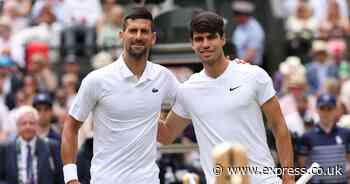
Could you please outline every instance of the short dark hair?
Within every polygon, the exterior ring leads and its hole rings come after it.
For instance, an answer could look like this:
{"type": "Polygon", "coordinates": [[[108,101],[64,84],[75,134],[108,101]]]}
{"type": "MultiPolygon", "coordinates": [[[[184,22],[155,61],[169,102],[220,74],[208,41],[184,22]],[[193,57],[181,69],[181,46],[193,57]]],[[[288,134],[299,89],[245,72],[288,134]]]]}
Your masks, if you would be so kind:
{"type": "Polygon", "coordinates": [[[124,17],[123,22],[123,30],[125,30],[127,26],[127,20],[130,19],[134,20],[137,19],[146,19],[151,21],[152,25],[152,30],[154,26],[153,19],[153,17],[151,13],[144,7],[133,7],[128,14],[124,17]]]}
{"type": "Polygon", "coordinates": [[[205,11],[201,10],[203,11],[198,11],[193,13],[191,22],[190,27],[191,38],[193,37],[193,33],[195,32],[200,33],[206,33],[204,32],[213,33],[219,33],[219,34],[222,38],[224,31],[224,22],[222,17],[215,13],[210,11],[205,11]]]}

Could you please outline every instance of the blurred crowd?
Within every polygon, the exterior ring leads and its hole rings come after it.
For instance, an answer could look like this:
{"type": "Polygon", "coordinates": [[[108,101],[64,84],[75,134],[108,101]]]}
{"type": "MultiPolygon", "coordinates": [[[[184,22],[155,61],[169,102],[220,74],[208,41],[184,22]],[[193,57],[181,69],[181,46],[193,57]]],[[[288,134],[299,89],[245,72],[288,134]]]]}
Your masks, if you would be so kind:
{"type": "MultiPolygon", "coordinates": [[[[120,53],[121,40],[117,36],[122,29],[122,19],[127,9],[114,0],[78,0],[1,0],[0,5],[0,136],[0,142],[16,140],[16,136],[22,136],[18,130],[18,113],[23,111],[21,107],[33,106],[38,112],[38,126],[37,135],[60,142],[60,133],[70,105],[75,96],[81,81],[88,71],[100,68],[111,63],[120,53]]],[[[326,93],[336,97],[336,112],[335,121],[339,126],[350,128],[350,63],[348,58],[350,26],[349,19],[349,5],[347,0],[284,0],[281,7],[285,15],[284,19],[286,34],[286,52],[285,61],[280,62],[278,71],[271,75],[276,89],[287,125],[296,143],[309,130],[316,126],[320,120],[318,112],[317,100],[320,94],[326,93]]],[[[228,41],[234,46],[236,55],[252,64],[263,65],[263,59],[266,33],[260,22],[253,16],[256,7],[250,1],[237,1],[232,2],[233,17],[225,17],[226,21],[234,22],[235,28],[228,41]]],[[[174,183],[178,182],[177,172],[189,171],[204,176],[200,169],[198,152],[190,152],[183,154],[160,155],[159,162],[161,166],[162,182],[174,183]]],[[[92,154],[92,135],[93,123],[89,119],[81,129],[79,144],[81,148],[79,160],[83,164],[88,164],[92,154]]],[[[169,67],[182,83],[194,72],[186,67],[169,67]]],[[[190,126],[178,141],[183,144],[189,144],[196,141],[193,130],[190,126]]],[[[155,5],[150,7],[155,17],[174,7],[166,0],[166,6],[155,5]]],[[[162,112],[166,114],[170,107],[164,105],[162,112]]],[[[88,175],[89,171],[79,171],[88,175]]],[[[135,5],[144,1],[135,1],[135,5]]]]}

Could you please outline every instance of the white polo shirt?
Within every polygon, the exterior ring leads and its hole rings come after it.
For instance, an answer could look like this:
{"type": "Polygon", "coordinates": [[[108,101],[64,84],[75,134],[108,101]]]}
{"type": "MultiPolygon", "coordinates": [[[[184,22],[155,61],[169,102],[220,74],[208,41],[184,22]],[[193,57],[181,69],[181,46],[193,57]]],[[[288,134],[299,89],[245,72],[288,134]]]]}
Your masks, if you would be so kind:
{"type": "MultiPolygon", "coordinates": [[[[196,135],[199,145],[201,163],[206,176],[206,179],[209,184],[214,184],[214,175],[213,170],[214,164],[212,160],[212,151],[215,145],[225,142],[237,143],[241,144],[247,148],[248,158],[251,165],[257,166],[261,169],[265,166],[270,167],[274,167],[274,162],[268,147],[261,109],[261,105],[274,96],[275,94],[271,79],[265,71],[259,67],[254,65],[244,65],[231,62],[222,75],[215,79],[207,76],[204,70],[199,73],[192,75],[189,80],[180,86],[177,93],[173,111],[178,115],[184,118],[192,119],[196,135]]],[[[279,182],[277,176],[271,175],[255,175],[250,177],[252,184],[271,183],[275,184],[279,182]]]]}
{"type": "Polygon", "coordinates": [[[94,155],[91,164],[91,184],[118,184],[133,183],[142,184],[159,183],[159,170],[155,162],[157,152],[156,148],[157,122],[162,102],[174,99],[178,85],[177,80],[173,74],[163,66],[149,62],[147,62],[145,70],[139,81],[132,73],[124,62],[121,56],[117,61],[107,66],[92,72],[84,78],[78,93],[70,109],[69,114],[78,120],[83,122],[92,111],[94,126],[94,155]]]}

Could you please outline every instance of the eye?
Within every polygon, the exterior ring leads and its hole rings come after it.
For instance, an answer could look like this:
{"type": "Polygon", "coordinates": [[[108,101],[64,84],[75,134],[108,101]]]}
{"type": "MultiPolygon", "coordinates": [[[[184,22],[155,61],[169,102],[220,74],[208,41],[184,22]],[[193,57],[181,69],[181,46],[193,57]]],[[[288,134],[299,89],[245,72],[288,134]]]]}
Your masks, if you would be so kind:
{"type": "Polygon", "coordinates": [[[195,37],[194,40],[195,42],[199,42],[203,41],[203,37],[195,37]]]}

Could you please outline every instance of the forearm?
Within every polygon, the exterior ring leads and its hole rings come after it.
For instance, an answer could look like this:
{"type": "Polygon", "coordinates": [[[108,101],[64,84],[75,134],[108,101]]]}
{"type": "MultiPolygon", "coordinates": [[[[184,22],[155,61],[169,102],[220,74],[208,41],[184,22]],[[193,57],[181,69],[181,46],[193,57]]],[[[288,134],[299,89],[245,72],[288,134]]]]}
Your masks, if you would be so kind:
{"type": "MultiPolygon", "coordinates": [[[[277,150],[278,157],[282,168],[290,168],[294,167],[293,152],[291,140],[291,137],[288,131],[287,127],[280,127],[273,131],[275,137],[277,150]]],[[[292,178],[294,181],[294,176],[290,175],[286,175],[289,173],[284,173],[283,178],[288,177],[288,178],[292,178]]]]}
{"type": "Polygon", "coordinates": [[[176,137],[176,136],[173,135],[171,130],[170,129],[164,121],[159,121],[158,128],[158,130],[157,141],[162,144],[166,145],[170,144],[175,141],[176,137]]]}
{"type": "Polygon", "coordinates": [[[72,127],[72,125],[68,123],[65,123],[64,128],[62,134],[61,153],[62,160],[64,165],[71,163],[75,163],[76,162],[77,146],[77,131],[74,130],[77,128],[72,127]]]}

